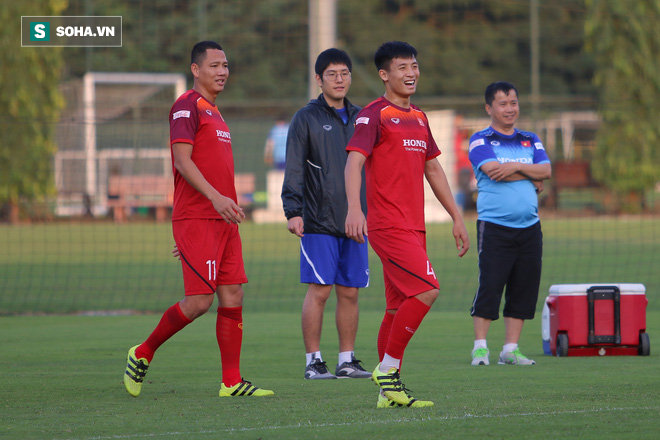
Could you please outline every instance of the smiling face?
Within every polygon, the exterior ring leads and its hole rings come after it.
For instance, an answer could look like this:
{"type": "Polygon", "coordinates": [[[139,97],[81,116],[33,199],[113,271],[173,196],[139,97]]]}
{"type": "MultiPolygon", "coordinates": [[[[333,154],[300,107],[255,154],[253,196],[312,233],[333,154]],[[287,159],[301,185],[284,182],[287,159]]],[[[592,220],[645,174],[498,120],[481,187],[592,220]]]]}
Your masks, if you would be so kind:
{"type": "Polygon", "coordinates": [[[409,105],[410,96],[415,93],[420,74],[419,66],[415,57],[410,58],[393,58],[387,69],[380,69],[379,74],[385,85],[386,89],[385,98],[394,103],[406,107],[409,105]]]}
{"type": "Polygon", "coordinates": [[[316,75],[317,83],[321,89],[324,96],[328,104],[333,107],[340,109],[344,107],[344,99],[347,94],[351,84],[351,73],[348,67],[344,64],[339,64],[331,63],[324,71],[322,76],[316,75]]]}
{"type": "Polygon", "coordinates": [[[509,90],[508,94],[500,90],[495,93],[492,105],[486,104],[485,107],[487,112],[491,118],[491,126],[496,130],[505,134],[510,134],[513,130],[516,122],[519,116],[518,96],[515,90],[509,90]]]}
{"type": "Polygon", "coordinates": [[[228,64],[225,52],[217,49],[207,49],[206,54],[201,61],[201,64],[193,63],[191,66],[191,70],[194,77],[194,89],[196,90],[211,102],[214,102],[218,94],[223,91],[229,74],[228,64]]]}

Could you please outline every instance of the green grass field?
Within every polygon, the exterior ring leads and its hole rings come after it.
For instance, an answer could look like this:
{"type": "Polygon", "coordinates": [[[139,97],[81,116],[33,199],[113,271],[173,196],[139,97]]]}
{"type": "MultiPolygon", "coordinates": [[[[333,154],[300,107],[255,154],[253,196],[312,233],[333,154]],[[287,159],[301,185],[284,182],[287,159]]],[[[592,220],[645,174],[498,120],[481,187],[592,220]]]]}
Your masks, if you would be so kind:
{"type": "MultiPolygon", "coordinates": [[[[179,263],[169,255],[173,246],[170,225],[147,222],[118,225],[110,223],[64,223],[0,226],[0,289],[1,381],[0,438],[88,440],[161,438],[168,439],[262,438],[267,439],[511,438],[656,439],[660,430],[660,361],[656,353],[660,330],[660,223],[654,218],[548,218],[543,221],[545,250],[539,309],[551,283],[645,283],[648,297],[647,328],[651,342],[651,356],[559,358],[542,355],[540,318],[527,323],[521,342],[522,350],[539,363],[532,367],[494,366],[503,338],[502,322],[496,322],[489,335],[492,366],[476,368],[468,365],[473,336],[468,310],[477,282],[477,255],[473,220],[467,221],[474,247],[463,260],[456,257],[448,225],[430,225],[428,231],[428,250],[443,292],[407,350],[403,370],[404,381],[417,397],[436,401],[434,409],[375,409],[377,389],[370,380],[306,381],[302,379],[304,359],[299,312],[305,288],[298,283],[298,241],[281,225],[241,225],[247,274],[243,376],[277,393],[272,399],[219,399],[220,359],[214,334],[215,314],[204,316],[165,344],[154,359],[141,397],[129,397],[121,383],[127,348],[143,340],[155,326],[163,310],[181,298],[182,288],[179,263]]],[[[361,293],[361,320],[356,352],[370,370],[377,362],[375,342],[383,305],[382,270],[378,261],[372,258],[371,286],[361,293]]],[[[332,313],[326,314],[322,349],[328,364],[335,364],[337,340],[332,313]]]]}
{"type": "MultiPolygon", "coordinates": [[[[160,317],[156,315],[126,316],[15,316],[0,318],[3,352],[0,361],[2,376],[0,438],[102,440],[109,439],[205,439],[228,438],[262,439],[362,439],[503,438],[655,439],[660,429],[660,360],[652,346],[660,334],[660,312],[648,313],[648,331],[651,335],[652,355],[647,357],[543,357],[538,319],[529,323],[520,343],[526,353],[539,363],[531,367],[499,366],[471,367],[468,360],[472,342],[471,320],[465,313],[432,311],[412,340],[404,359],[403,378],[416,397],[435,400],[434,409],[375,409],[377,387],[369,380],[303,381],[304,356],[297,313],[246,313],[242,373],[248,379],[277,393],[269,398],[219,399],[220,359],[214,336],[215,315],[205,315],[165,344],[154,359],[141,395],[134,399],[123,390],[122,378],[127,348],[145,338],[160,317]]],[[[375,342],[380,312],[363,312],[355,351],[370,370],[377,361],[375,342]]],[[[331,314],[326,316],[322,349],[329,364],[336,362],[337,339],[331,314]]],[[[496,322],[491,330],[491,362],[504,336],[501,322],[496,322]]]]}
{"type": "MultiPolygon", "coordinates": [[[[179,262],[171,257],[173,242],[170,223],[141,222],[122,225],[111,223],[40,223],[12,227],[0,225],[0,315],[15,314],[132,310],[141,311],[163,311],[181,297],[183,289],[179,262]]],[[[646,285],[650,309],[660,310],[660,222],[657,218],[632,217],[628,218],[590,217],[586,218],[544,218],[544,265],[540,293],[544,298],[550,285],[565,283],[642,283],[646,285]]],[[[246,309],[253,311],[298,312],[305,289],[298,281],[299,241],[281,224],[258,225],[249,222],[241,225],[246,270],[250,281],[246,286],[246,309]]],[[[473,247],[463,259],[457,259],[449,224],[428,225],[428,251],[442,289],[438,309],[463,312],[468,309],[477,287],[477,249],[475,224],[472,218],[466,221],[473,247]]],[[[380,310],[383,306],[383,285],[381,264],[372,252],[371,265],[371,287],[361,293],[361,307],[365,310],[380,310]]]]}

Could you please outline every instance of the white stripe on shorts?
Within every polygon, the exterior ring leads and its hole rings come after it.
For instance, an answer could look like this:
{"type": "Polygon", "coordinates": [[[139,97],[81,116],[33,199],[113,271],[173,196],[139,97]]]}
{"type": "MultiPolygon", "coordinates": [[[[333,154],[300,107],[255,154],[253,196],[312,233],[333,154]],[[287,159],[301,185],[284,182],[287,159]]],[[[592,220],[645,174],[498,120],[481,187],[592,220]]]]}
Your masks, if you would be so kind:
{"type": "Polygon", "coordinates": [[[301,250],[305,258],[305,259],[312,269],[317,279],[318,281],[319,279],[319,284],[326,284],[324,281],[318,273],[313,263],[307,254],[305,250],[301,239],[301,250]]]}

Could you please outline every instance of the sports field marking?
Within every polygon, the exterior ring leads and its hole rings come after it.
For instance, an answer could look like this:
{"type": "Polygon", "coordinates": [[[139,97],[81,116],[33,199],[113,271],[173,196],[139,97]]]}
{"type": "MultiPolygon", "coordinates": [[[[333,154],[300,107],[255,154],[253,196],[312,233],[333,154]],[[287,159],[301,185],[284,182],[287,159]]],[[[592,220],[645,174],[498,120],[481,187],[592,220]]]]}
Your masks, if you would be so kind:
{"type": "MultiPolygon", "coordinates": [[[[429,417],[414,417],[397,419],[362,421],[357,421],[349,423],[324,423],[320,424],[308,423],[300,423],[295,425],[236,428],[182,432],[174,432],[143,434],[101,436],[74,438],[67,440],[109,440],[132,439],[151,438],[177,436],[187,436],[214,435],[222,433],[262,431],[302,428],[311,428],[316,429],[321,428],[376,424],[381,425],[387,425],[395,423],[425,422],[432,421],[453,421],[457,420],[522,417],[537,417],[579,414],[635,411],[646,410],[660,410],[660,406],[652,407],[596,408],[592,409],[578,410],[500,414],[473,414],[467,413],[461,416],[429,417]]],[[[382,410],[385,412],[400,411],[396,410],[382,410]]]]}

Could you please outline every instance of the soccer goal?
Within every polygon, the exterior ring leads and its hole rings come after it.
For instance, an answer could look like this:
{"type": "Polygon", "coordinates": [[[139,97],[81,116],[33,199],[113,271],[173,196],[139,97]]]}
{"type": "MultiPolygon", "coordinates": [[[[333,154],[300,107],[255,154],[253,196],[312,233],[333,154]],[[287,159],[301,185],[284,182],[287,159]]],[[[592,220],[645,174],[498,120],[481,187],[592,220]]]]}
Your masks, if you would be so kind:
{"type": "Polygon", "coordinates": [[[134,73],[112,73],[90,72],[81,81],[64,88],[66,106],[57,129],[58,150],[54,159],[54,173],[57,192],[56,214],[64,216],[91,214],[96,216],[108,213],[109,183],[112,176],[154,176],[165,178],[171,177],[171,165],[167,116],[174,100],[186,91],[186,80],[184,74],[134,73]]]}

